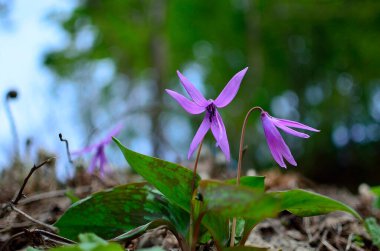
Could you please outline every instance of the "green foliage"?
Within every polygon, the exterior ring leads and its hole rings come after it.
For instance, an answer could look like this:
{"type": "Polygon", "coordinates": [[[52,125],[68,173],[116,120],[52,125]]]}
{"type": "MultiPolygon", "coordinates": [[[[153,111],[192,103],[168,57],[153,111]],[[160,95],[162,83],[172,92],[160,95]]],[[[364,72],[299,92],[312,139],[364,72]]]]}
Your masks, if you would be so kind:
{"type": "Polygon", "coordinates": [[[65,197],[66,195],[70,200],[72,204],[80,200],[80,198],[75,195],[73,190],[69,190],[65,193],[65,197]]]}
{"type": "Polygon", "coordinates": [[[172,223],[166,220],[158,219],[136,228],[129,231],[128,232],[116,237],[111,240],[114,241],[119,242],[123,242],[125,243],[133,240],[147,232],[149,230],[154,229],[161,226],[164,226],[174,234],[182,250],[183,250],[186,245],[186,244],[181,234],[178,233],[176,227],[172,225],[172,223]]]}
{"type": "Polygon", "coordinates": [[[371,192],[375,195],[376,199],[375,197],[375,201],[374,203],[375,207],[380,209],[380,186],[374,186],[376,187],[371,187],[371,192]]]}
{"type": "Polygon", "coordinates": [[[293,190],[277,192],[271,192],[270,194],[282,199],[282,210],[286,210],[296,215],[304,217],[307,216],[312,216],[326,214],[335,211],[343,211],[351,214],[357,218],[357,219],[362,220],[361,216],[353,209],[345,204],[322,195],[313,192],[307,191],[300,189],[295,189],[293,190]]]}
{"type": "Polygon", "coordinates": [[[260,221],[264,219],[276,216],[281,207],[281,199],[278,199],[274,196],[256,190],[248,187],[232,185],[217,181],[201,180],[198,190],[203,196],[203,210],[217,212],[217,213],[226,217],[241,217],[260,221]]]}
{"type": "MultiPolygon", "coordinates": [[[[244,177],[240,177],[240,183],[242,186],[246,186],[257,190],[260,191],[264,192],[265,188],[265,182],[264,184],[265,178],[264,176],[242,176],[244,177]]],[[[235,179],[232,179],[225,181],[229,184],[236,184],[236,177],[235,179]]]]}
{"type": "Polygon", "coordinates": [[[380,227],[377,223],[375,218],[371,217],[365,219],[365,226],[367,230],[368,233],[370,234],[373,244],[380,248],[380,227]]]}
{"type": "Polygon", "coordinates": [[[190,206],[188,201],[193,201],[195,211],[196,219],[203,217],[202,223],[212,235],[218,246],[227,246],[229,236],[228,221],[233,217],[240,217],[239,226],[244,226],[242,233],[236,238],[241,238],[242,243],[244,243],[249,233],[256,224],[265,219],[270,217],[274,217],[281,211],[286,210],[300,216],[309,216],[325,214],[335,211],[343,211],[351,214],[361,220],[360,215],[354,210],[348,206],[342,203],[319,194],[299,189],[279,192],[264,192],[264,177],[241,177],[241,186],[234,185],[232,180],[224,182],[205,180],[201,180],[197,175],[197,187],[196,194],[192,200],[190,187],[193,175],[191,171],[186,168],[179,165],[134,152],[123,146],[118,140],[114,139],[133,169],[147,180],[168,198],[170,202],[180,206],[188,212],[190,212],[190,206]]]}
{"type": "Polygon", "coordinates": [[[79,233],[88,232],[92,232],[103,238],[107,239],[112,238],[125,232],[158,219],[164,219],[174,224],[176,229],[184,235],[187,230],[188,218],[188,214],[176,205],[171,203],[160,193],[145,183],[131,183],[133,184],[122,185],[111,189],[96,193],[72,205],[65,213],[54,225],[60,229],[60,235],[71,239],[75,239],[79,233]]]}
{"type": "Polygon", "coordinates": [[[196,188],[195,195],[191,196],[191,188],[193,172],[182,166],[132,151],[122,145],[118,140],[114,139],[133,169],[149,182],[154,188],[146,183],[133,183],[120,186],[94,194],[73,204],[55,224],[59,229],[62,236],[73,239],[81,232],[92,232],[106,239],[112,238],[116,241],[133,239],[158,226],[165,226],[175,234],[182,247],[186,245],[182,236],[186,236],[188,231],[189,214],[192,207],[195,227],[200,230],[199,234],[204,242],[206,237],[211,235],[219,248],[227,246],[230,236],[229,221],[234,217],[238,217],[236,242],[243,245],[253,227],[261,221],[267,218],[274,217],[280,212],[285,210],[300,216],[307,216],[320,215],[339,210],[349,213],[361,220],[360,214],[345,204],[315,193],[299,189],[277,192],[264,192],[264,177],[242,177],[240,186],[235,185],[233,180],[223,181],[200,180],[200,176],[196,176],[196,188]]]}
{"type": "Polygon", "coordinates": [[[118,244],[114,243],[110,243],[100,238],[94,234],[90,233],[88,234],[80,234],[79,237],[79,243],[74,245],[63,246],[61,247],[50,249],[52,251],[123,251],[124,249],[118,244]]]}
{"type": "Polygon", "coordinates": [[[361,235],[355,234],[354,234],[352,238],[352,243],[353,243],[359,247],[364,247],[365,245],[363,238],[364,237],[359,236],[361,235]]]}
{"type": "MultiPolygon", "coordinates": [[[[296,215],[304,217],[310,216],[321,215],[336,211],[343,211],[351,214],[357,218],[357,219],[362,220],[361,216],[353,209],[345,204],[322,195],[313,192],[307,191],[300,189],[294,189],[294,190],[275,192],[269,192],[265,194],[268,196],[273,196],[281,201],[281,206],[274,213],[278,213],[284,210],[288,211],[296,215]]],[[[245,218],[245,224],[244,231],[241,238],[241,242],[244,244],[247,239],[249,234],[255,225],[259,223],[261,219],[249,218],[245,218]]]]}
{"type": "MultiPolygon", "coordinates": [[[[177,164],[169,162],[156,158],[144,155],[130,150],[122,145],[115,137],[114,140],[124,155],[124,156],[133,169],[162,193],[173,203],[188,211],[190,210],[191,192],[191,186],[193,178],[193,172],[190,170],[177,164]]],[[[200,177],[196,174],[195,187],[197,187],[200,177]]]]}

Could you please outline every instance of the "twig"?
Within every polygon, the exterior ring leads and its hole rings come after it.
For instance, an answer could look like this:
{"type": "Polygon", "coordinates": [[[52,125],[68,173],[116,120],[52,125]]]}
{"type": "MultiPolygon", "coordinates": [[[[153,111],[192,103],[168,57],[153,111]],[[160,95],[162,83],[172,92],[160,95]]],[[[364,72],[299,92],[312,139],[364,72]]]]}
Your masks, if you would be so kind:
{"type": "Polygon", "coordinates": [[[305,231],[307,234],[308,239],[309,243],[311,242],[313,237],[310,230],[310,218],[306,217],[304,218],[303,219],[303,220],[305,231]]]}
{"type": "Polygon", "coordinates": [[[22,199],[24,196],[23,191],[29,179],[34,172],[35,171],[52,160],[53,159],[55,159],[55,157],[53,157],[48,159],[36,166],[36,165],[33,166],[26,178],[25,178],[23,183],[15,199],[12,201],[10,202],[14,205],[17,205],[20,199],[22,199]]]}
{"type": "Polygon", "coordinates": [[[25,179],[15,199],[6,204],[1,208],[3,210],[0,212],[0,216],[3,217],[12,211],[9,209],[11,209],[15,211],[25,217],[31,221],[47,228],[53,231],[57,231],[57,229],[56,228],[52,226],[37,220],[27,214],[16,207],[16,206],[20,200],[24,197],[23,191],[29,179],[34,172],[41,167],[56,157],[54,157],[46,160],[40,164],[36,166],[37,165],[34,165],[25,179]]]}
{"type": "Polygon", "coordinates": [[[0,225],[0,234],[3,233],[7,232],[13,229],[22,228],[26,228],[31,226],[33,224],[29,222],[23,222],[21,223],[14,223],[6,225],[0,225]]]}
{"type": "Polygon", "coordinates": [[[323,239],[322,241],[323,245],[324,245],[331,251],[337,251],[339,250],[334,247],[328,242],[326,241],[328,240],[323,239]]]}
{"type": "Polygon", "coordinates": [[[65,142],[66,147],[66,151],[68,158],[69,161],[72,165],[73,163],[73,159],[72,161],[71,155],[69,149],[69,144],[68,140],[63,138],[62,133],[59,133],[59,137],[60,141],[65,142]]]}
{"type": "Polygon", "coordinates": [[[76,242],[58,235],[55,234],[44,230],[36,229],[34,230],[32,230],[32,231],[41,235],[47,238],[51,241],[54,241],[55,243],[64,244],[76,244],[76,242]]]}
{"type": "MultiPolygon", "coordinates": [[[[59,190],[51,191],[43,193],[36,194],[25,199],[23,199],[17,204],[19,205],[23,205],[31,203],[37,201],[47,199],[64,196],[67,192],[71,190],[72,189],[62,189],[64,190],[59,190]]],[[[87,192],[91,191],[91,186],[82,186],[84,187],[79,187],[74,190],[75,193],[80,193],[87,192]]]]}
{"type": "Polygon", "coordinates": [[[68,244],[75,244],[77,243],[71,240],[57,235],[44,230],[36,229],[32,230],[28,230],[26,229],[22,232],[20,232],[12,236],[6,241],[4,243],[1,247],[0,245],[0,250],[10,250],[9,247],[14,240],[20,237],[25,235],[30,238],[35,239],[44,239],[52,242],[59,245],[68,244]]]}
{"type": "Polygon", "coordinates": [[[353,235],[353,233],[351,233],[348,238],[347,243],[345,250],[345,251],[349,251],[351,247],[353,235]]]}
{"type": "Polygon", "coordinates": [[[18,213],[31,221],[48,229],[49,229],[54,232],[57,232],[57,228],[53,226],[40,221],[35,219],[24,212],[16,207],[15,205],[11,204],[10,203],[11,208],[18,213]]]}

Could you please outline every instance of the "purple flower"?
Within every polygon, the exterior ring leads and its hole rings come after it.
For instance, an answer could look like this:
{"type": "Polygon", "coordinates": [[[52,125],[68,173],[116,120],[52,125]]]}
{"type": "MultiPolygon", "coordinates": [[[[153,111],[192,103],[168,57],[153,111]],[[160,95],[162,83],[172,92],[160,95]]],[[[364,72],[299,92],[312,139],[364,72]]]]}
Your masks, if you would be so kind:
{"type": "Polygon", "coordinates": [[[230,159],[230,151],[225,127],[222,119],[217,109],[218,108],[222,108],[228,105],[236,95],[240,86],[242,80],[248,68],[247,67],[236,74],[228,83],[219,95],[215,100],[210,99],[206,100],[202,94],[195,88],[193,84],[178,71],[177,74],[180,79],[180,81],[192,100],[190,100],[178,93],[171,90],[166,89],[167,93],[179,103],[185,111],[191,114],[199,114],[205,112],[205,116],[191,143],[188,155],[189,160],[195,150],[201,142],[210,128],[219,147],[220,147],[228,162],[230,159]]]}
{"type": "Polygon", "coordinates": [[[90,165],[88,168],[89,173],[93,173],[97,165],[102,176],[104,175],[105,171],[104,167],[108,161],[107,160],[104,149],[106,145],[107,145],[112,141],[112,137],[116,136],[121,130],[122,128],[122,124],[118,124],[117,126],[112,129],[108,135],[107,135],[99,142],[86,147],[80,150],[74,151],[70,153],[73,155],[80,155],[91,152],[95,149],[95,154],[91,160],[90,165]]]}
{"type": "Polygon", "coordinates": [[[291,164],[294,166],[298,166],[292,155],[289,148],[286,144],[277,128],[279,128],[291,135],[303,138],[307,138],[311,137],[307,134],[296,131],[290,128],[297,128],[317,132],[319,132],[319,130],[313,128],[295,121],[288,120],[275,118],[271,116],[266,112],[262,110],[261,118],[264,130],[268,145],[272,155],[275,160],[281,167],[286,168],[286,165],[284,161],[284,158],[291,164]]]}

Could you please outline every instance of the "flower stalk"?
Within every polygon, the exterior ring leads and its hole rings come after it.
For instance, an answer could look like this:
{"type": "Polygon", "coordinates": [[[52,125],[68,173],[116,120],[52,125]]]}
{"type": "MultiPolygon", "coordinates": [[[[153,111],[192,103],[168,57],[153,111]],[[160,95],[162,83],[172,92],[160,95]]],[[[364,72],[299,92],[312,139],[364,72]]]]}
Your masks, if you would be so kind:
{"type": "Polygon", "coordinates": [[[18,92],[14,90],[11,90],[7,92],[5,99],[5,107],[8,118],[10,125],[12,133],[14,144],[14,148],[15,160],[19,160],[20,155],[19,146],[19,139],[18,135],[15,121],[9,104],[10,100],[14,100],[17,99],[18,95],[18,92]]]}
{"type": "MultiPolygon", "coordinates": [[[[241,165],[243,155],[244,139],[245,135],[246,127],[247,122],[250,115],[254,110],[258,110],[263,111],[263,109],[261,107],[255,106],[248,111],[245,117],[242,128],[240,142],[239,150],[238,165],[237,172],[236,185],[240,185],[241,169],[242,163],[241,165]]],[[[231,237],[230,242],[230,246],[233,247],[236,234],[236,218],[233,218],[232,224],[231,237]]]]}

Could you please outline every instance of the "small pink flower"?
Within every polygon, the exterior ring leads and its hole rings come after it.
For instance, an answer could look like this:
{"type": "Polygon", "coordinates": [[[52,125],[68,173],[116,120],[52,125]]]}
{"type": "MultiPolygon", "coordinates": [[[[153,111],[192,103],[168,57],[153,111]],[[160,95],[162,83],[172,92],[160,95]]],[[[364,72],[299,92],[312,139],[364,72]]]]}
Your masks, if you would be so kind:
{"type": "Polygon", "coordinates": [[[303,138],[307,138],[311,137],[307,134],[293,130],[292,128],[297,128],[317,132],[319,132],[319,130],[313,128],[295,121],[280,119],[271,116],[266,112],[262,110],[261,118],[264,130],[268,145],[272,155],[275,160],[281,167],[286,168],[286,165],[284,161],[284,158],[291,164],[294,166],[298,166],[294,158],[291,153],[289,148],[286,144],[277,128],[281,129],[285,132],[294,136],[303,138]]]}
{"type": "Polygon", "coordinates": [[[189,160],[195,150],[201,142],[210,128],[219,147],[220,147],[228,162],[230,159],[230,151],[225,127],[222,119],[217,109],[218,108],[222,108],[228,105],[236,95],[239,89],[242,80],[248,68],[246,68],[235,74],[215,100],[210,99],[208,100],[195,88],[193,84],[178,71],[177,74],[183,86],[191,98],[191,101],[182,95],[174,91],[166,89],[166,92],[181,105],[184,110],[191,114],[199,114],[205,112],[205,116],[191,143],[188,154],[188,158],[189,160]]]}
{"type": "Polygon", "coordinates": [[[99,142],[86,147],[80,150],[74,151],[70,153],[73,155],[80,155],[91,152],[95,149],[96,149],[95,155],[92,157],[88,170],[89,173],[93,173],[96,167],[100,168],[99,169],[100,174],[103,176],[105,172],[105,165],[108,163],[105,153],[104,149],[106,145],[107,145],[112,141],[112,137],[116,136],[121,130],[123,125],[119,124],[117,126],[112,129],[110,133],[106,136],[99,142]]]}

